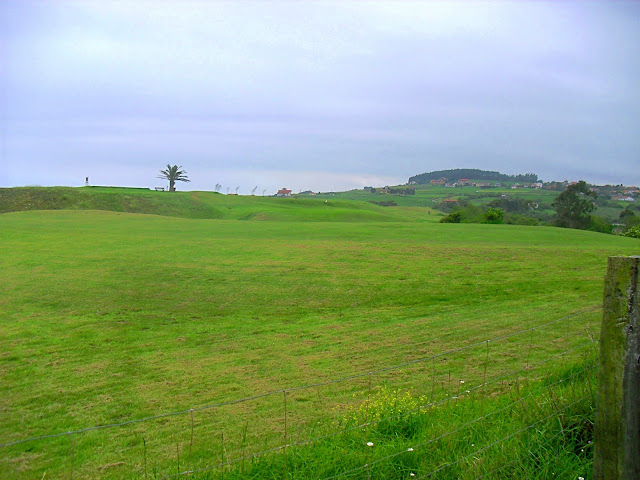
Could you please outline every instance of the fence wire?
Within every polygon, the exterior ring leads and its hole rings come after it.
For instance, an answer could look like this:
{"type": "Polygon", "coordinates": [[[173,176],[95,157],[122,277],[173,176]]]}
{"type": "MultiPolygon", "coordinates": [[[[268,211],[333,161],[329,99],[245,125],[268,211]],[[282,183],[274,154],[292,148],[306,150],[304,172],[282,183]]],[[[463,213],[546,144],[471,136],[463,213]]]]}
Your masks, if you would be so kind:
{"type": "MultiPolygon", "coordinates": [[[[475,418],[453,430],[447,432],[423,442],[407,447],[412,451],[429,445],[461,431],[472,425],[480,422],[496,414],[501,413],[518,404],[522,403],[526,400],[535,396],[535,394],[565,382],[574,378],[591,369],[589,368],[584,368],[569,377],[564,378],[547,386],[535,390],[513,402],[501,408],[483,416],[475,418]]],[[[426,475],[426,476],[416,478],[425,478],[440,471],[445,468],[451,466],[486,450],[493,446],[529,429],[545,420],[554,416],[588,397],[584,397],[579,400],[574,402],[531,424],[487,446],[477,450],[470,454],[446,465],[442,466],[426,475]]],[[[405,448],[375,460],[359,467],[346,471],[334,476],[322,478],[322,480],[334,480],[349,474],[364,470],[374,465],[404,454],[409,450],[405,448]]],[[[184,472],[183,474],[192,473],[190,472],[184,472]]]]}
{"type": "MultiPolygon", "coordinates": [[[[271,391],[251,396],[135,419],[38,436],[0,443],[0,449],[22,444],[67,436],[71,441],[72,473],[75,466],[75,449],[73,436],[95,431],[127,426],[190,414],[190,440],[187,468],[175,473],[157,477],[159,480],[192,475],[219,469],[223,469],[273,453],[284,452],[291,448],[305,446],[355,431],[377,426],[385,422],[389,422],[478,393],[484,398],[487,388],[515,377],[515,383],[519,384],[519,375],[525,376],[541,366],[559,359],[564,360],[570,354],[590,346],[594,348],[595,339],[587,332],[589,339],[537,362],[530,362],[534,333],[552,325],[598,310],[601,306],[596,306],[538,325],[395,365],[341,377],[333,380],[271,391]],[[405,370],[429,363],[433,363],[433,380],[431,388],[431,400],[394,416],[371,420],[367,418],[361,423],[293,442],[287,437],[287,396],[293,393],[321,389],[356,380],[366,380],[368,384],[366,406],[368,411],[372,388],[371,377],[405,370]],[[203,467],[192,466],[191,449],[193,443],[194,413],[238,405],[281,395],[284,400],[284,443],[245,454],[243,445],[243,454],[239,456],[225,457],[223,433],[222,461],[203,467]],[[481,362],[484,368],[482,382],[464,389],[451,393],[452,369],[449,363],[448,377],[449,385],[443,398],[433,399],[436,388],[436,361],[445,361],[454,355],[483,347],[486,351],[486,358],[481,362]],[[487,378],[487,367],[490,361],[490,345],[530,333],[527,353],[526,365],[503,374],[487,378]]],[[[410,450],[422,448],[514,407],[544,390],[570,380],[589,371],[590,367],[585,367],[570,376],[534,390],[501,408],[479,416],[450,431],[412,446],[410,450]]],[[[567,409],[586,398],[584,397],[514,432],[455,461],[443,465],[418,478],[428,478],[445,469],[456,465],[490,448],[532,428],[550,418],[559,415],[567,409]]],[[[323,479],[332,480],[369,470],[376,465],[408,452],[406,448],[367,462],[360,466],[323,479]]],[[[499,467],[478,477],[483,478],[510,466],[514,461],[499,467]]],[[[143,437],[145,479],[147,474],[147,445],[143,437]]],[[[440,390],[445,391],[444,378],[440,390]]]]}

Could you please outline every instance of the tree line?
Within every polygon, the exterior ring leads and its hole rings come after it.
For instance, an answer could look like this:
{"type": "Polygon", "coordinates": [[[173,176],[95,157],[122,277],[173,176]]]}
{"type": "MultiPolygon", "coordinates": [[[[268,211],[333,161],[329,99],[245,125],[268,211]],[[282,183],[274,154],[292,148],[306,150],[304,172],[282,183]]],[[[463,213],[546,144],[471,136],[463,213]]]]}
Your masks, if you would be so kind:
{"type": "Polygon", "coordinates": [[[477,169],[450,169],[423,173],[409,178],[409,183],[426,184],[433,180],[438,180],[442,178],[448,179],[451,183],[456,182],[461,179],[485,180],[494,181],[503,181],[529,183],[534,183],[538,182],[538,176],[534,173],[529,173],[513,175],[503,174],[496,171],[488,171],[477,169]]]}

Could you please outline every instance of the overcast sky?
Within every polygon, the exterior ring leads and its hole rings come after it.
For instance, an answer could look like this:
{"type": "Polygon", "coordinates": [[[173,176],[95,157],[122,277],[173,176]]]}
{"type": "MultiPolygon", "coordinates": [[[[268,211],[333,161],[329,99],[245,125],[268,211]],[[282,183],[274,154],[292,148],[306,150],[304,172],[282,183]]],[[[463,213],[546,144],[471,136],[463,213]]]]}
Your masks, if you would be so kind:
{"type": "Polygon", "coordinates": [[[68,1],[2,0],[0,4],[0,186],[83,185],[87,175],[91,184],[152,187],[165,185],[156,175],[169,163],[183,166],[193,183],[177,185],[179,189],[212,190],[217,183],[246,194],[255,186],[272,194],[279,187],[325,191],[405,183],[410,175],[447,168],[478,168],[511,173],[536,172],[543,180],[585,180],[597,183],[640,184],[640,2],[559,2],[309,1],[68,1]]]}

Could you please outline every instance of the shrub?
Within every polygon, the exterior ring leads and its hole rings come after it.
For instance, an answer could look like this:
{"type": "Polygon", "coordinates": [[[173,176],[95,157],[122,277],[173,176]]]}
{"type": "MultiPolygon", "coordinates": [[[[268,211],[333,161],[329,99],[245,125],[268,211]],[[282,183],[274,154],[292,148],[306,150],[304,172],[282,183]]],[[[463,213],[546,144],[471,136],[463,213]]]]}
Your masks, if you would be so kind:
{"type": "Polygon", "coordinates": [[[620,235],[627,237],[636,238],[640,238],[640,226],[636,226],[628,229],[620,235]]]}
{"type": "Polygon", "coordinates": [[[387,200],[389,201],[371,201],[370,203],[385,207],[393,206],[397,206],[397,204],[396,202],[392,200],[387,200]]]}
{"type": "Polygon", "coordinates": [[[602,217],[592,215],[590,225],[588,230],[594,231],[602,233],[612,233],[613,229],[613,225],[610,224],[607,220],[602,217]]]}
{"type": "Polygon", "coordinates": [[[460,211],[456,211],[440,219],[439,223],[461,223],[461,221],[462,215],[460,211]]]}
{"type": "Polygon", "coordinates": [[[504,217],[505,213],[503,209],[497,208],[489,207],[485,213],[483,214],[483,218],[482,223],[493,224],[500,224],[504,223],[504,217]]]}

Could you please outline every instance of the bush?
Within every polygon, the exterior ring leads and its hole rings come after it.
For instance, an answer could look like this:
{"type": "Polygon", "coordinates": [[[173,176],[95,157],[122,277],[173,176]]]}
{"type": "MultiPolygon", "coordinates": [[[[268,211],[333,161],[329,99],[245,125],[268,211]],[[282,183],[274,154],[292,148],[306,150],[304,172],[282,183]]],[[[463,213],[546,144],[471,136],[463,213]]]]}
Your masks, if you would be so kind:
{"type": "Polygon", "coordinates": [[[456,211],[440,219],[439,223],[461,223],[461,221],[462,215],[460,211],[456,211]]]}
{"type": "Polygon", "coordinates": [[[628,229],[620,235],[627,237],[635,238],[639,238],[640,240],[640,226],[636,226],[628,229]]]}
{"type": "Polygon", "coordinates": [[[500,224],[504,223],[504,217],[505,213],[503,209],[489,207],[485,213],[483,214],[483,218],[482,223],[491,224],[500,224]]]}
{"type": "Polygon", "coordinates": [[[613,226],[607,220],[602,217],[592,215],[590,225],[588,230],[602,233],[606,233],[611,234],[613,230],[613,226]]]}
{"type": "Polygon", "coordinates": [[[393,206],[397,206],[397,204],[396,202],[392,200],[387,200],[389,201],[371,201],[370,203],[385,207],[393,206]]]}

